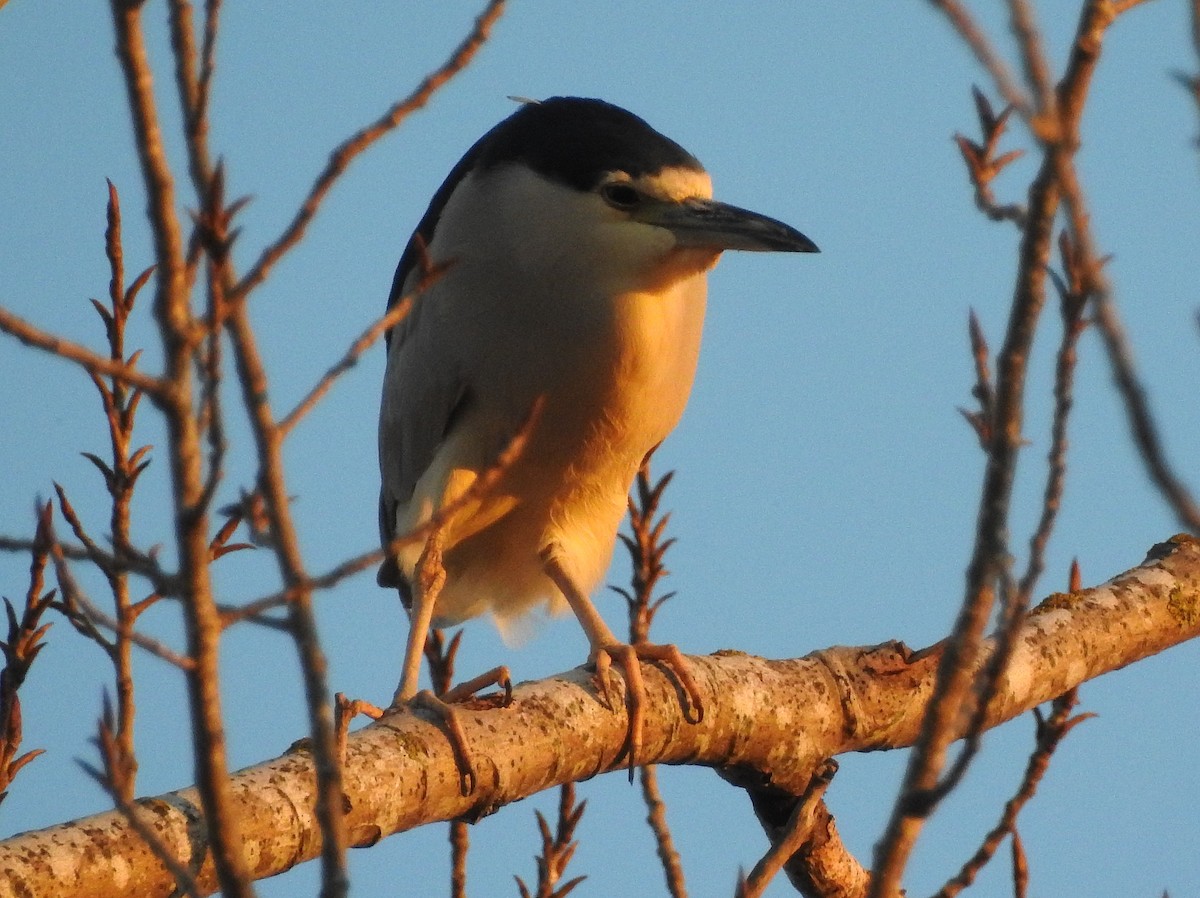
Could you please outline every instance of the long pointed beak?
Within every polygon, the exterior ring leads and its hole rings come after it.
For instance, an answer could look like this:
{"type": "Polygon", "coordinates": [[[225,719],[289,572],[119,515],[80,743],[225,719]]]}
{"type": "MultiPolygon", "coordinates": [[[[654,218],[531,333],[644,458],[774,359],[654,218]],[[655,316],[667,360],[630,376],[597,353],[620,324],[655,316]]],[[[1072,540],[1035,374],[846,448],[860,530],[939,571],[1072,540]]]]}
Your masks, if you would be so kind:
{"type": "Polygon", "coordinates": [[[744,209],[713,200],[694,198],[675,203],[664,202],[644,205],[635,216],[641,221],[668,229],[675,235],[679,246],[708,248],[718,250],[735,250],[769,252],[819,252],[818,247],[802,233],[781,221],[744,209]]]}

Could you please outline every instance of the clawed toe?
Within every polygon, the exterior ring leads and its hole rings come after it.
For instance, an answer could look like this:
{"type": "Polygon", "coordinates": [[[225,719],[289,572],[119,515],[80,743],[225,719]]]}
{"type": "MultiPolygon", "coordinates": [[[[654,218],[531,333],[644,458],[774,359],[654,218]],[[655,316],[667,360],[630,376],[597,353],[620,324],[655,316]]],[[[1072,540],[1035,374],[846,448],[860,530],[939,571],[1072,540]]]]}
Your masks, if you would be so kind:
{"type": "Polygon", "coordinates": [[[595,665],[597,685],[610,709],[616,711],[617,705],[612,693],[610,670],[614,664],[623,671],[625,680],[624,701],[629,721],[627,745],[629,775],[631,782],[641,754],[644,720],[645,687],[641,672],[641,661],[657,661],[667,666],[675,677],[687,699],[684,709],[685,716],[690,722],[697,723],[703,719],[703,700],[688,663],[676,646],[641,643],[634,645],[616,643],[596,648],[590,661],[595,665]],[[689,712],[694,712],[694,719],[689,712]]]}
{"type": "Polygon", "coordinates": [[[427,690],[422,690],[411,700],[410,707],[421,707],[434,713],[440,720],[454,754],[459,775],[460,793],[464,796],[470,795],[475,789],[477,778],[472,758],[457,709],[451,704],[427,690]]]}
{"type": "Polygon", "coordinates": [[[362,700],[350,700],[340,693],[337,694],[337,747],[339,759],[344,760],[349,721],[359,713],[376,720],[389,713],[418,707],[432,712],[440,722],[453,751],[459,775],[461,794],[465,796],[473,792],[478,780],[456,704],[473,699],[480,690],[496,684],[503,692],[498,696],[485,697],[501,707],[508,707],[512,701],[512,684],[509,669],[505,666],[499,666],[456,686],[439,696],[428,690],[423,690],[408,699],[402,698],[400,689],[386,710],[362,700]]]}

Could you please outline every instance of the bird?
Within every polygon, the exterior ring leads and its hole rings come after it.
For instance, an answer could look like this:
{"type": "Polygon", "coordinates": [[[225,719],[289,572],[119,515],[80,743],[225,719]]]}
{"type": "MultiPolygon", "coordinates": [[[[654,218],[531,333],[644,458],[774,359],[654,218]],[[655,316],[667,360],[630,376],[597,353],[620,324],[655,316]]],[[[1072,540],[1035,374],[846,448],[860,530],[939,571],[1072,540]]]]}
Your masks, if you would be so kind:
{"type": "Polygon", "coordinates": [[[378,436],[381,483],[379,521],[385,556],[377,580],[398,590],[411,622],[395,708],[416,696],[422,650],[430,627],[447,627],[489,612],[504,632],[534,608],[575,612],[589,643],[588,659],[606,696],[614,665],[624,673],[630,776],[640,752],[644,694],[640,663],[663,662],[676,676],[699,721],[704,701],[686,661],[674,645],[625,644],[612,633],[590,598],[608,568],[632,483],[645,457],[667,437],[683,414],[698,364],[709,272],[724,250],[811,253],[819,248],[801,232],[780,221],[712,199],[711,177],[693,155],[628,110],[598,99],[561,96],[523,103],[473,144],[440,185],[403,252],[392,283],[388,309],[414,296],[406,316],[388,331],[378,436]],[[427,537],[399,545],[400,537],[414,532],[427,537]]]}

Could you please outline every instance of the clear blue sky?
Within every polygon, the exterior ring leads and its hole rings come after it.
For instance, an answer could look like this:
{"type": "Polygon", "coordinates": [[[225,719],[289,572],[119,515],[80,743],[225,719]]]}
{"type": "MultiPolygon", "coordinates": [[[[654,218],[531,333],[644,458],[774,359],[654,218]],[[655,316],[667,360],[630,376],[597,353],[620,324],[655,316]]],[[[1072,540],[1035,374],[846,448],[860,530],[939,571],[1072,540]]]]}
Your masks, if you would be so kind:
{"type": "MultiPolygon", "coordinates": [[[[969,86],[986,81],[957,39],[925,5],[767,2],[734,6],[628,3],[515,2],[473,67],[353,167],[329,198],[306,243],[253,299],[279,412],[291,406],[383,306],[398,255],[433,191],[465,147],[514,107],[505,95],[585,94],[625,105],[695,153],[713,173],[717,197],[791,222],[821,245],[821,256],[728,255],[712,276],[705,348],[689,411],[657,462],[679,472],[668,496],[678,543],[668,556],[678,596],[661,616],[655,635],[696,654],[730,647],[770,657],[799,656],[828,645],[902,640],[921,647],[945,634],[960,599],[983,457],[955,407],[972,405],[966,310],[975,308],[994,346],[1000,342],[1011,292],[1016,232],[976,213],[952,133],[976,134],[969,86]]],[[[9,2],[0,17],[0,302],[32,320],[98,346],[102,332],[86,298],[105,296],[104,177],[113,179],[125,199],[127,267],[136,272],[151,258],[106,4],[9,2]]],[[[1200,221],[1196,110],[1169,72],[1197,68],[1181,3],[1138,7],[1109,33],[1085,126],[1081,164],[1098,234],[1172,458],[1200,489],[1195,257],[1200,221]]],[[[333,145],[405,93],[461,39],[478,4],[226,4],[211,144],[227,160],[231,194],[254,194],[243,216],[238,260],[244,267],[287,221],[333,145]]],[[[1100,716],[1071,733],[1022,823],[1035,895],[1180,896],[1200,891],[1200,787],[1194,760],[1200,705],[1192,699],[1200,647],[1188,646],[1083,687],[1083,708],[1100,716]]],[[[1129,439],[1097,338],[1083,337],[1066,502],[1040,593],[1062,588],[1073,555],[1090,585],[1125,570],[1178,527],[1149,487],[1129,439]]],[[[29,532],[33,500],[60,481],[98,534],[106,527],[102,483],[79,451],[108,451],[102,418],[80,371],[0,339],[3,416],[0,532],[29,532]]],[[[286,454],[296,513],[314,571],[375,542],[375,427],[383,354],[375,350],[297,431],[286,454]]],[[[49,749],[18,780],[0,811],[1,835],[104,809],[107,801],[72,762],[85,756],[107,675],[100,653],[59,622],[23,693],[27,746],[49,749]]],[[[291,645],[280,635],[240,627],[225,640],[225,691],[233,764],[241,767],[280,753],[303,731],[300,691],[291,645]]],[[[693,895],[730,895],[738,866],[752,866],[766,845],[744,797],[703,769],[663,770],[662,780],[693,895]]],[[[930,892],[967,857],[1019,780],[1033,735],[1026,718],[991,734],[966,783],[925,831],[907,880],[911,895],[930,892]]],[[[396,600],[365,575],[320,600],[320,622],[333,688],[381,702],[392,694],[406,627],[396,600]]],[[[581,786],[589,803],[572,872],[590,877],[576,894],[655,894],[660,882],[637,791],[617,774],[581,786]]],[[[139,792],[150,795],[188,784],[191,766],[181,677],[156,659],[139,658],[139,792]]],[[[447,867],[441,826],[350,855],[355,896],[444,893],[447,867]]],[[[846,839],[865,862],[891,805],[905,755],[847,756],[827,798],[846,839]]],[[[472,894],[513,894],[512,873],[533,881],[534,807],[553,812],[555,794],[506,809],[473,828],[472,894]]],[[[521,647],[504,646],[486,619],[468,624],[460,670],[472,673],[504,660],[520,680],[544,676],[582,662],[586,644],[574,621],[542,622],[521,647]]],[[[1042,490],[1056,315],[1051,309],[1037,345],[1012,535],[1021,563],[1042,490]]],[[[236,602],[274,589],[271,560],[243,552],[216,566],[223,599],[236,602]]],[[[145,544],[165,539],[169,526],[157,505],[167,464],[157,454],[134,521],[145,544]]],[[[148,13],[166,120],[175,123],[160,3],[148,13]]],[[[246,428],[236,424],[224,500],[253,477],[246,428]]],[[[266,897],[313,892],[315,865],[260,886],[266,897]]],[[[19,600],[26,586],[26,560],[0,556],[0,593],[19,600]]],[[[1076,15],[1055,3],[1047,42],[1060,62],[1076,15]]],[[[1001,199],[1014,199],[1034,166],[1023,159],[996,183],[1001,199]]],[[[145,619],[154,632],[176,640],[175,610],[164,605],[145,619]]],[[[978,894],[1010,894],[1003,863],[984,875],[978,894]]],[[[145,307],[130,343],[154,345],[145,307]]],[[[141,441],[164,444],[146,408],[141,441]]],[[[600,599],[601,611],[620,628],[620,602],[600,599]]]]}

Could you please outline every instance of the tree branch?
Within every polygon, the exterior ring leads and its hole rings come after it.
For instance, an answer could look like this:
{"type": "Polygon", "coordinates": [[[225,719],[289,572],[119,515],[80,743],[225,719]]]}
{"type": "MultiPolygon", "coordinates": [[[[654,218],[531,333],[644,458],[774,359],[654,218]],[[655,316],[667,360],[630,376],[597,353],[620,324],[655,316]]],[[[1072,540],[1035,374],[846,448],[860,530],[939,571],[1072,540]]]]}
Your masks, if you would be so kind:
{"type": "Polygon", "coordinates": [[[0,331],[9,334],[24,344],[74,362],[93,375],[108,376],[141,390],[156,399],[160,398],[165,390],[165,384],[159,378],[139,371],[131,363],[102,356],[88,348],[59,335],[39,328],[0,306],[0,331]]]}
{"type": "MultiPolygon", "coordinates": [[[[733,651],[688,659],[710,702],[702,724],[685,722],[673,681],[654,666],[645,669],[647,693],[644,755],[646,762],[709,765],[741,780],[748,776],[800,795],[823,760],[844,752],[906,747],[916,740],[934,685],[941,647],[914,654],[898,643],[862,648],[835,647],[802,659],[769,661],[733,651]]],[[[351,735],[344,772],[346,824],[350,845],[366,846],[390,834],[437,821],[479,817],[541,790],[623,767],[620,759],[627,728],[624,711],[611,712],[596,695],[589,672],[578,669],[517,688],[511,708],[497,708],[485,700],[462,706],[462,722],[480,778],[474,794],[461,796],[454,752],[437,725],[409,712],[390,716],[351,735]]],[[[1180,535],[1152,549],[1145,563],[1101,586],[1071,594],[1053,594],[1025,619],[1010,663],[987,713],[986,726],[994,727],[1087,681],[1200,635],[1200,540],[1180,535]]],[[[0,897],[35,894],[49,898],[169,895],[176,883],[119,812],[111,812],[0,842],[0,897]]],[[[230,801],[242,822],[243,847],[260,877],[276,874],[318,854],[313,762],[307,751],[297,750],[233,776],[230,801]]],[[[206,856],[205,831],[195,789],[142,800],[159,839],[181,859],[206,856]]],[[[198,887],[207,894],[217,887],[208,858],[197,874],[198,887]]],[[[976,670],[988,663],[991,642],[976,660],[976,670]]]]}

